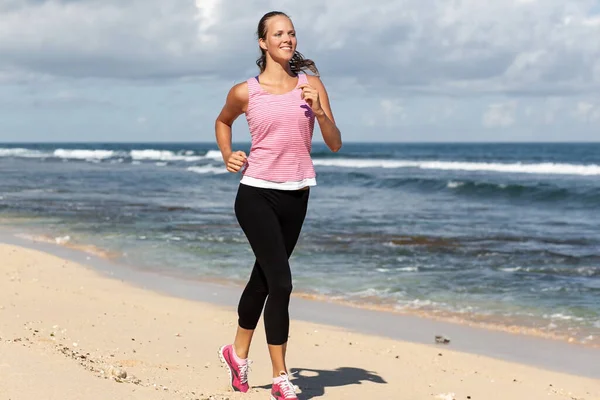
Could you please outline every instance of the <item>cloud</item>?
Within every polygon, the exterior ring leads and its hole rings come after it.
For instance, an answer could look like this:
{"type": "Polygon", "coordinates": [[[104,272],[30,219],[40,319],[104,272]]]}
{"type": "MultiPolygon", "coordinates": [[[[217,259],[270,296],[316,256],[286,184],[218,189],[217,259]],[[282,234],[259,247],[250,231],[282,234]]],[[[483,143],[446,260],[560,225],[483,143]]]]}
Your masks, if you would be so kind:
{"type": "MultiPolygon", "coordinates": [[[[135,0],[126,2],[83,0],[79,1],[60,1],[30,2],[23,6],[2,11],[2,22],[0,26],[0,53],[2,57],[2,69],[19,69],[28,73],[32,72],[57,76],[83,78],[91,77],[132,79],[182,77],[210,72],[203,60],[209,58],[211,47],[201,44],[202,33],[194,16],[199,12],[194,3],[148,1],[135,0]]],[[[206,17],[199,16],[202,23],[207,23],[206,17]]]]}
{"type": "Polygon", "coordinates": [[[253,64],[257,51],[254,34],[259,17],[266,11],[276,8],[288,9],[299,31],[300,51],[315,59],[322,72],[337,79],[354,80],[363,87],[385,91],[402,90],[408,93],[461,96],[475,93],[529,95],[585,93],[600,89],[600,41],[590,39],[600,36],[599,18],[590,14],[593,2],[586,0],[511,1],[501,0],[480,1],[469,0],[422,2],[418,0],[383,0],[374,4],[356,0],[305,1],[300,5],[290,1],[247,0],[224,12],[229,3],[218,0],[195,0],[169,2],[154,0],[5,1],[0,9],[0,71],[12,70],[12,74],[86,78],[143,79],[160,80],[185,77],[208,76],[225,80],[240,80],[256,69],[253,64]]]}
{"type": "Polygon", "coordinates": [[[407,119],[407,115],[405,107],[402,104],[400,100],[394,99],[383,99],[380,103],[380,107],[382,115],[382,119],[384,124],[389,127],[398,125],[403,122],[407,119]]]}
{"type": "Polygon", "coordinates": [[[483,114],[482,121],[483,126],[488,128],[503,127],[509,127],[515,123],[515,112],[517,105],[515,101],[510,101],[512,102],[492,104],[488,107],[487,111],[483,114]]]}
{"type": "Polygon", "coordinates": [[[579,101],[575,107],[573,114],[577,119],[583,122],[594,122],[592,123],[600,122],[600,105],[585,101],[579,101]]]}

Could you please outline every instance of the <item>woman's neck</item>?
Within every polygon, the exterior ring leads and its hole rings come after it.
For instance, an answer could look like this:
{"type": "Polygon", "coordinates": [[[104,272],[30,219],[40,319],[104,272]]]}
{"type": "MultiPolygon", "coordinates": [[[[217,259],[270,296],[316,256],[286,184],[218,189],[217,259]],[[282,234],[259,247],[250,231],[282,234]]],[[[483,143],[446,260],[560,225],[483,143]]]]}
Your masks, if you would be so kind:
{"type": "Polygon", "coordinates": [[[269,81],[275,83],[285,82],[291,78],[296,78],[297,75],[292,72],[288,62],[285,67],[278,63],[272,60],[268,60],[265,70],[260,75],[265,78],[269,81]]]}

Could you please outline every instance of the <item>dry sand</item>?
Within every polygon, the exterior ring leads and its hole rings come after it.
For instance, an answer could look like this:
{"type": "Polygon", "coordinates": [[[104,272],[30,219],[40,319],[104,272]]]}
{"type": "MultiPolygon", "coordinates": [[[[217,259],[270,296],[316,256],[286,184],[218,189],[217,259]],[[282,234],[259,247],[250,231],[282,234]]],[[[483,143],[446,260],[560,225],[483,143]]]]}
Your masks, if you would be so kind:
{"type": "MultiPolygon", "coordinates": [[[[228,389],[226,372],[218,363],[217,348],[232,339],[236,318],[235,309],[173,297],[140,288],[116,279],[109,278],[87,267],[40,251],[9,245],[0,246],[0,400],[141,399],[269,399],[270,369],[261,321],[249,356],[253,361],[250,382],[253,387],[248,394],[233,393],[228,389]]],[[[447,399],[500,400],[575,399],[600,400],[600,381],[451,350],[451,345],[417,344],[350,332],[334,327],[292,320],[287,363],[291,371],[299,370],[293,382],[301,388],[300,399],[385,399],[396,400],[447,399]]]]}

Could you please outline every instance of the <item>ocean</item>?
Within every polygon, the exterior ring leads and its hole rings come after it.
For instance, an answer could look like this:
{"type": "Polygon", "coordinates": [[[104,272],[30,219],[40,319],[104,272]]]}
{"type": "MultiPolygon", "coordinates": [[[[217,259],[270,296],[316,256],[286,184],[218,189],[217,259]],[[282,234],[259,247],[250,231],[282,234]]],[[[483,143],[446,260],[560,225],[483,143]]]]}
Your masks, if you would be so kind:
{"type": "MultiPolygon", "coordinates": [[[[403,312],[556,338],[596,346],[600,345],[600,144],[430,144],[346,143],[339,153],[331,153],[321,144],[313,144],[313,157],[319,185],[311,189],[308,214],[300,240],[291,259],[295,294],[395,312],[403,312]]],[[[244,285],[253,264],[253,254],[234,216],[233,204],[240,177],[225,171],[216,143],[69,143],[49,144],[0,144],[0,223],[14,232],[82,249],[112,259],[124,266],[192,280],[207,280],[244,285]]],[[[249,152],[249,143],[235,148],[249,152]]]]}

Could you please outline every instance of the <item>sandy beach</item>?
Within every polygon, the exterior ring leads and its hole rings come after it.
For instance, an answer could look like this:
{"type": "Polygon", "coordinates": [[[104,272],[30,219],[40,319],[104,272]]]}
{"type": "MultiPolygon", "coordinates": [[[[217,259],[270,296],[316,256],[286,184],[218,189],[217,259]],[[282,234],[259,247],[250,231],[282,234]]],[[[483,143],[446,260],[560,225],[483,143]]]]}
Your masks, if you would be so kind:
{"type": "MultiPolygon", "coordinates": [[[[228,388],[226,371],[219,365],[217,347],[232,340],[236,318],[235,307],[190,300],[146,289],[69,260],[39,250],[4,243],[0,247],[1,270],[0,306],[0,400],[55,399],[216,399],[269,399],[270,367],[261,321],[249,356],[253,361],[250,381],[252,388],[248,394],[233,393],[228,388]]],[[[600,380],[546,369],[455,350],[451,345],[413,343],[360,333],[331,325],[313,323],[293,319],[288,354],[288,366],[292,372],[296,371],[294,382],[301,390],[299,399],[482,399],[486,400],[503,399],[600,399],[600,380]]]]}

